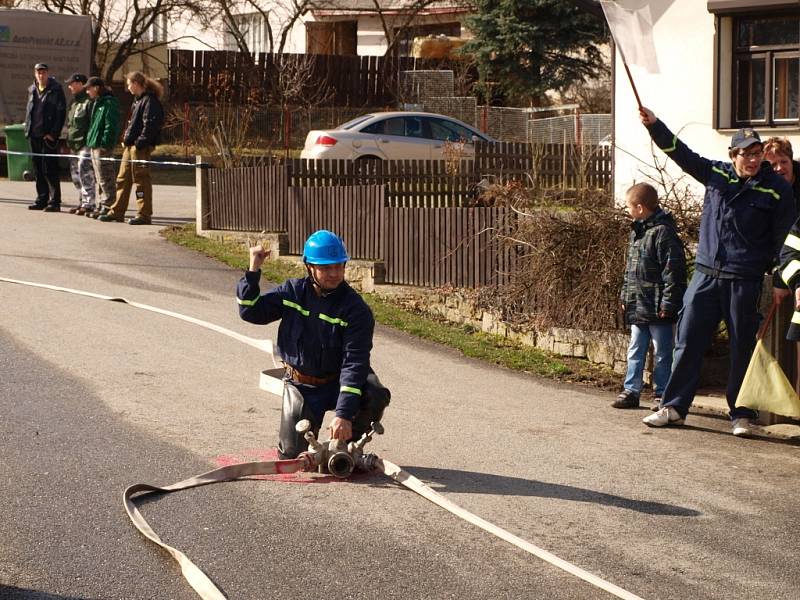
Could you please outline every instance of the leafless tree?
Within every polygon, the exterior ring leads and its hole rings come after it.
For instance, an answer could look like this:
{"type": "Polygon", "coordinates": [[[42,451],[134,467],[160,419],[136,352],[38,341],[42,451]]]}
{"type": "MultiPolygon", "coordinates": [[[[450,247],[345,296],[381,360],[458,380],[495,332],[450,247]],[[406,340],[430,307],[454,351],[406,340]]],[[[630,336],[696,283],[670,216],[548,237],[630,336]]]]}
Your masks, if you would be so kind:
{"type": "Polygon", "coordinates": [[[232,37],[238,50],[243,53],[250,54],[255,51],[247,41],[250,25],[242,16],[255,14],[259,16],[265,33],[267,53],[284,53],[290,32],[305,13],[314,8],[328,6],[326,0],[203,0],[205,8],[197,16],[206,27],[215,27],[222,21],[226,33],[232,37]]]}

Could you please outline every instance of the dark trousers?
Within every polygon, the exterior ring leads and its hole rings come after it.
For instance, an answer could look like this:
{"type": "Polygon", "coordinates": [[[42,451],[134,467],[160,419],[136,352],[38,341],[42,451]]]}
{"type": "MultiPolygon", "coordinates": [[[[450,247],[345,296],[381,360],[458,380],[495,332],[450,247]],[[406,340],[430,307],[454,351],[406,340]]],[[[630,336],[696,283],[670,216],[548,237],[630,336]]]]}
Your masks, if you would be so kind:
{"type": "MultiPolygon", "coordinates": [[[[358,439],[362,434],[368,432],[372,420],[381,420],[384,408],[389,404],[390,391],[381,385],[374,372],[368,376],[364,386],[360,409],[352,421],[353,431],[353,439],[358,439]]],[[[335,410],[339,394],[340,381],[336,380],[330,383],[320,386],[305,385],[296,383],[294,384],[303,397],[305,404],[305,409],[312,422],[313,429],[317,431],[321,426],[326,412],[335,410]]]]}
{"type": "Polygon", "coordinates": [[[61,195],[58,157],[49,157],[39,156],[43,154],[58,154],[58,142],[49,142],[43,138],[31,137],[30,141],[37,193],[36,204],[41,205],[61,206],[61,195]]]}
{"type": "Polygon", "coordinates": [[[674,407],[681,416],[685,417],[693,401],[700,378],[703,357],[709,347],[720,321],[724,320],[727,326],[729,339],[730,365],[726,395],[731,419],[742,418],[755,418],[756,413],[750,409],[734,406],[756,342],[756,336],[761,319],[758,306],[763,282],[734,279],[721,279],[696,271],[684,296],[684,305],[678,320],[672,373],[665,389],[662,405],[674,407]]]}
{"type": "MultiPolygon", "coordinates": [[[[325,385],[315,386],[296,383],[288,380],[283,400],[278,447],[281,459],[294,458],[307,449],[308,443],[294,428],[301,419],[310,419],[314,433],[318,435],[326,412],[336,409],[339,392],[339,381],[335,380],[325,385]]],[[[391,392],[382,385],[375,374],[371,372],[363,387],[360,407],[352,422],[352,439],[357,440],[365,433],[369,431],[372,422],[381,420],[384,410],[390,402],[391,392]]]]}

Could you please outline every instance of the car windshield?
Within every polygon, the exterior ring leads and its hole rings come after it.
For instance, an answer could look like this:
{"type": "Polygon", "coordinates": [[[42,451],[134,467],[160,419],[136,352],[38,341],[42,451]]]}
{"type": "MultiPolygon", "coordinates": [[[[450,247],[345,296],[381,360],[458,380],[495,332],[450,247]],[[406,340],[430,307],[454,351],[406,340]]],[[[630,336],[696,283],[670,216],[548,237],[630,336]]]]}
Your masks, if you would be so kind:
{"type": "Polygon", "coordinates": [[[343,130],[347,130],[351,129],[369,119],[374,115],[368,114],[369,115],[364,115],[351,120],[339,126],[337,129],[343,130]]]}

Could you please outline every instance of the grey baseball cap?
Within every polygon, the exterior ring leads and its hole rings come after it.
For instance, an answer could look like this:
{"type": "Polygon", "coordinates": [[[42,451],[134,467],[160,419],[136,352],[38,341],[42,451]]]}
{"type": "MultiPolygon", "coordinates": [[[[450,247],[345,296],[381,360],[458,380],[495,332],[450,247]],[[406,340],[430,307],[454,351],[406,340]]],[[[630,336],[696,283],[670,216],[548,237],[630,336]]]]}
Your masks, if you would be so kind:
{"type": "Polygon", "coordinates": [[[48,64],[44,63],[37,63],[34,67],[35,71],[42,70],[49,70],[48,64]]]}
{"type": "Polygon", "coordinates": [[[742,128],[733,134],[731,141],[730,149],[744,149],[756,143],[762,144],[762,141],[758,133],[753,128],[742,128]]]}

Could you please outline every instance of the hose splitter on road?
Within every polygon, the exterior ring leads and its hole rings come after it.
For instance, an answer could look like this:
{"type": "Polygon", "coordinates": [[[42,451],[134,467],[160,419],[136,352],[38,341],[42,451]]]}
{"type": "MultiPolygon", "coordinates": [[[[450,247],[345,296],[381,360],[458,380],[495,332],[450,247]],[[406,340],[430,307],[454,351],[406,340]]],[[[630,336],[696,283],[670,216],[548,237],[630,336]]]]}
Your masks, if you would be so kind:
{"type": "MultiPolygon", "coordinates": [[[[144,536],[167,551],[179,564],[186,580],[203,600],[223,600],[227,598],[216,586],[183,552],[163,542],[140,513],[135,501],[145,495],[154,493],[165,494],[205,485],[261,475],[272,475],[321,470],[339,478],[346,478],[356,470],[379,472],[408,488],[453,514],[564,571],[569,573],[614,596],[627,600],[642,600],[642,598],[579,567],[477,516],[452,502],[409,473],[387,460],[362,451],[374,434],[381,434],[383,429],[380,423],[372,423],[372,430],[356,441],[348,444],[336,440],[318,441],[312,431],[309,421],[301,421],[297,427],[309,443],[309,449],[295,459],[240,463],[227,466],[163,487],[141,483],[130,486],[122,493],[126,512],[133,523],[144,536]]],[[[117,296],[106,296],[87,291],[0,277],[1,282],[75,294],[96,299],[123,303],[131,307],[182,320],[222,334],[272,354],[272,343],[268,340],[257,340],[208,322],[175,312],[127,300],[117,296]]],[[[261,375],[261,388],[280,394],[284,384],[265,370],[261,375]]]]}

